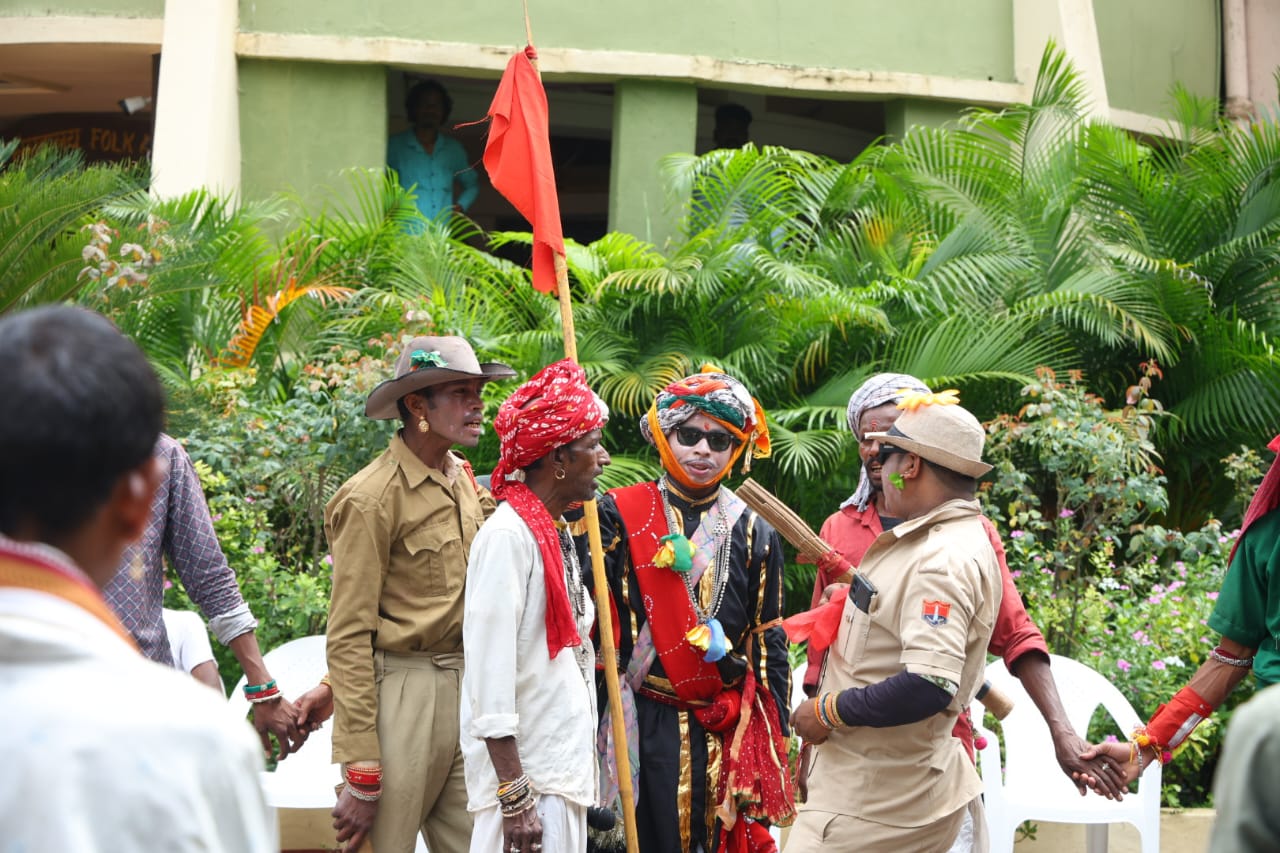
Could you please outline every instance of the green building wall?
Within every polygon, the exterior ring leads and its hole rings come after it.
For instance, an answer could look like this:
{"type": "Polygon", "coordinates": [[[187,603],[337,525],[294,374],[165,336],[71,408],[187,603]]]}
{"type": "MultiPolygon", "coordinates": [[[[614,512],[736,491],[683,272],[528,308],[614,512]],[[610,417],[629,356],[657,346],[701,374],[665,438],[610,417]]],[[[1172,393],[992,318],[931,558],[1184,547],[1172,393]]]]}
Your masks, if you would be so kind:
{"type": "Polygon", "coordinates": [[[1170,116],[1172,103],[1170,93],[1177,82],[1203,98],[1219,96],[1221,35],[1219,1],[1209,0],[1093,0],[1108,97],[1112,107],[1160,117],[1170,116]]]}
{"type": "MultiPolygon", "coordinates": [[[[891,5],[875,0],[824,0],[749,2],[650,0],[643,2],[572,2],[568,0],[544,0],[530,4],[534,41],[540,47],[565,47],[589,50],[679,54],[800,66],[904,71],[978,79],[1013,80],[1012,7],[1008,0],[968,0],[964,3],[940,3],[933,0],[899,0],[891,5]]],[[[367,0],[356,5],[348,0],[241,0],[241,29],[246,32],[295,33],[398,38],[499,46],[524,45],[525,33],[521,5],[511,0],[481,0],[447,5],[401,0],[367,0]]]]}
{"type": "Polygon", "coordinates": [[[240,96],[242,195],[250,200],[284,188],[295,191],[308,203],[322,200],[327,186],[341,190],[348,186],[341,172],[353,168],[380,168],[384,166],[387,131],[385,69],[379,66],[352,66],[304,62],[243,60],[238,65],[240,96]]]}
{"type": "Polygon", "coordinates": [[[163,18],[165,0],[42,0],[0,0],[0,16],[43,16],[50,15],[73,16],[110,16],[130,18],[163,18]]]}

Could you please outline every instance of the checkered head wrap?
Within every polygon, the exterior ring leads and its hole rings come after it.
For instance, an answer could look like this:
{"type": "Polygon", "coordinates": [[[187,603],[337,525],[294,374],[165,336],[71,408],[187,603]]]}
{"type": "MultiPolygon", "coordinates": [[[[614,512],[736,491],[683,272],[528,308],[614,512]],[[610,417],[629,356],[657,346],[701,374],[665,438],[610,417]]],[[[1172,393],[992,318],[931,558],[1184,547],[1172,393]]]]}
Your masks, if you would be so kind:
{"type": "Polygon", "coordinates": [[[491,478],[495,498],[507,501],[529,528],[534,537],[543,561],[547,594],[546,625],[549,656],[553,659],[563,647],[579,645],[580,640],[565,586],[563,556],[556,527],[544,503],[524,482],[524,468],[553,450],[603,426],[608,420],[608,408],[587,385],[585,373],[579,365],[567,359],[548,366],[518,388],[500,407],[493,426],[500,440],[499,461],[491,478]]]}
{"type": "MultiPolygon", "coordinates": [[[[888,403],[899,403],[902,399],[901,390],[907,390],[928,393],[932,391],[918,379],[910,375],[898,373],[881,373],[873,376],[864,382],[851,396],[847,409],[847,422],[856,439],[860,439],[858,424],[866,411],[888,403]]],[[[860,466],[859,483],[854,493],[841,504],[841,508],[853,505],[860,511],[865,511],[872,498],[872,489],[864,466],[860,466]]]]}
{"type": "Polygon", "coordinates": [[[716,479],[722,479],[745,452],[744,471],[750,471],[750,459],[768,457],[771,451],[769,434],[764,411],[742,383],[707,364],[701,372],[671,383],[658,394],[645,417],[639,422],[643,438],[657,448],[667,473],[686,487],[697,487],[686,479],[670,448],[665,435],[697,414],[703,414],[715,421],[739,441],[728,463],[716,479]]]}

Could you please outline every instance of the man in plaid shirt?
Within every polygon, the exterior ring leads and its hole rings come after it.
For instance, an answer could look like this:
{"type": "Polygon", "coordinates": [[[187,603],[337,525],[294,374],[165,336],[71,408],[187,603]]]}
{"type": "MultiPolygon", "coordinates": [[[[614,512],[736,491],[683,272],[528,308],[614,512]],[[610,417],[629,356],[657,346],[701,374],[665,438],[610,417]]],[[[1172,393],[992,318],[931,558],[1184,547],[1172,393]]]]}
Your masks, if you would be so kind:
{"type": "MultiPolygon", "coordinates": [[[[197,474],[184,448],[173,438],[162,432],[154,454],[166,463],[168,472],[158,488],[144,535],[125,552],[119,571],[104,589],[106,601],[149,659],[173,666],[173,658],[162,616],[165,556],[174,568],[192,600],[198,605],[218,640],[230,648],[244,671],[248,685],[266,685],[272,681],[253,631],[258,624],[243,597],[217,539],[197,474]]],[[[274,733],[279,743],[278,759],[300,748],[308,733],[297,726],[295,707],[281,695],[276,701],[253,703],[253,722],[267,754],[271,754],[270,735],[274,733]]]]}

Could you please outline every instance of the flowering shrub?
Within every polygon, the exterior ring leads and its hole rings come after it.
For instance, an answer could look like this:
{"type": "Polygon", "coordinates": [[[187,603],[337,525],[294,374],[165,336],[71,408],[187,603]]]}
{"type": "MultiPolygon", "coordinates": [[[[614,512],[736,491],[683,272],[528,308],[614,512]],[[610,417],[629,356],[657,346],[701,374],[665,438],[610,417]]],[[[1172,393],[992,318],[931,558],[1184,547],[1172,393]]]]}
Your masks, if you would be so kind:
{"type": "MultiPolygon", "coordinates": [[[[1023,389],[1027,403],[1017,415],[998,418],[991,424],[986,456],[995,466],[995,479],[981,492],[986,512],[1002,529],[1011,570],[1031,617],[1045,634],[1050,651],[1084,661],[1111,679],[1145,720],[1187,682],[1218,639],[1207,626],[1236,533],[1224,534],[1217,520],[1189,533],[1160,526],[1151,520],[1166,504],[1164,482],[1148,437],[1160,405],[1147,397],[1150,382],[1131,389],[1126,407],[1111,412],[1074,377],[1061,384],[1051,371],[1041,370],[1038,382],[1023,389]]],[[[1164,774],[1164,800],[1171,805],[1202,805],[1208,797],[1223,728],[1231,710],[1251,693],[1251,680],[1237,690],[1214,719],[1202,724],[1164,774]]],[[[1257,468],[1236,459],[1240,482],[1256,482],[1257,468]]],[[[1087,737],[1128,736],[1098,722],[1087,737]]],[[[1149,366],[1147,380],[1158,374],[1149,366]]]]}
{"type": "MultiPolygon", "coordinates": [[[[218,539],[243,595],[260,624],[255,634],[264,652],[297,637],[324,632],[332,574],[331,560],[322,559],[311,565],[285,566],[276,556],[276,535],[269,523],[265,502],[241,491],[227,475],[213,471],[207,463],[196,460],[195,466],[208,502],[218,539]]],[[[243,673],[229,647],[214,643],[214,653],[225,684],[234,685],[243,673]]],[[[166,585],[165,606],[180,609],[197,609],[176,577],[175,582],[166,585]]]]}

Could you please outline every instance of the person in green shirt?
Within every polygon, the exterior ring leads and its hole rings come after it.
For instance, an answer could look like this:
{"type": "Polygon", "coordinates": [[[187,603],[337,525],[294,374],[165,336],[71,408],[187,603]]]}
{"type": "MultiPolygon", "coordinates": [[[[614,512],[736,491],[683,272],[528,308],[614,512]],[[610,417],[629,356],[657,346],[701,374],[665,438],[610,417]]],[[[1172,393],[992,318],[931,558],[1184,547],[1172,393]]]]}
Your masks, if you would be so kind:
{"type": "MultiPolygon", "coordinates": [[[[1221,635],[1220,641],[1186,686],[1158,709],[1150,721],[1133,732],[1129,741],[1097,744],[1081,755],[1085,761],[1101,755],[1111,759],[1127,785],[1152,764],[1169,762],[1174,751],[1204,718],[1208,718],[1252,669],[1260,689],[1280,682],[1280,648],[1276,645],[1280,632],[1280,458],[1276,459],[1253,497],[1246,513],[1209,626],[1221,635]]],[[[1280,434],[1267,445],[1269,450],[1280,453],[1280,434]]]]}

